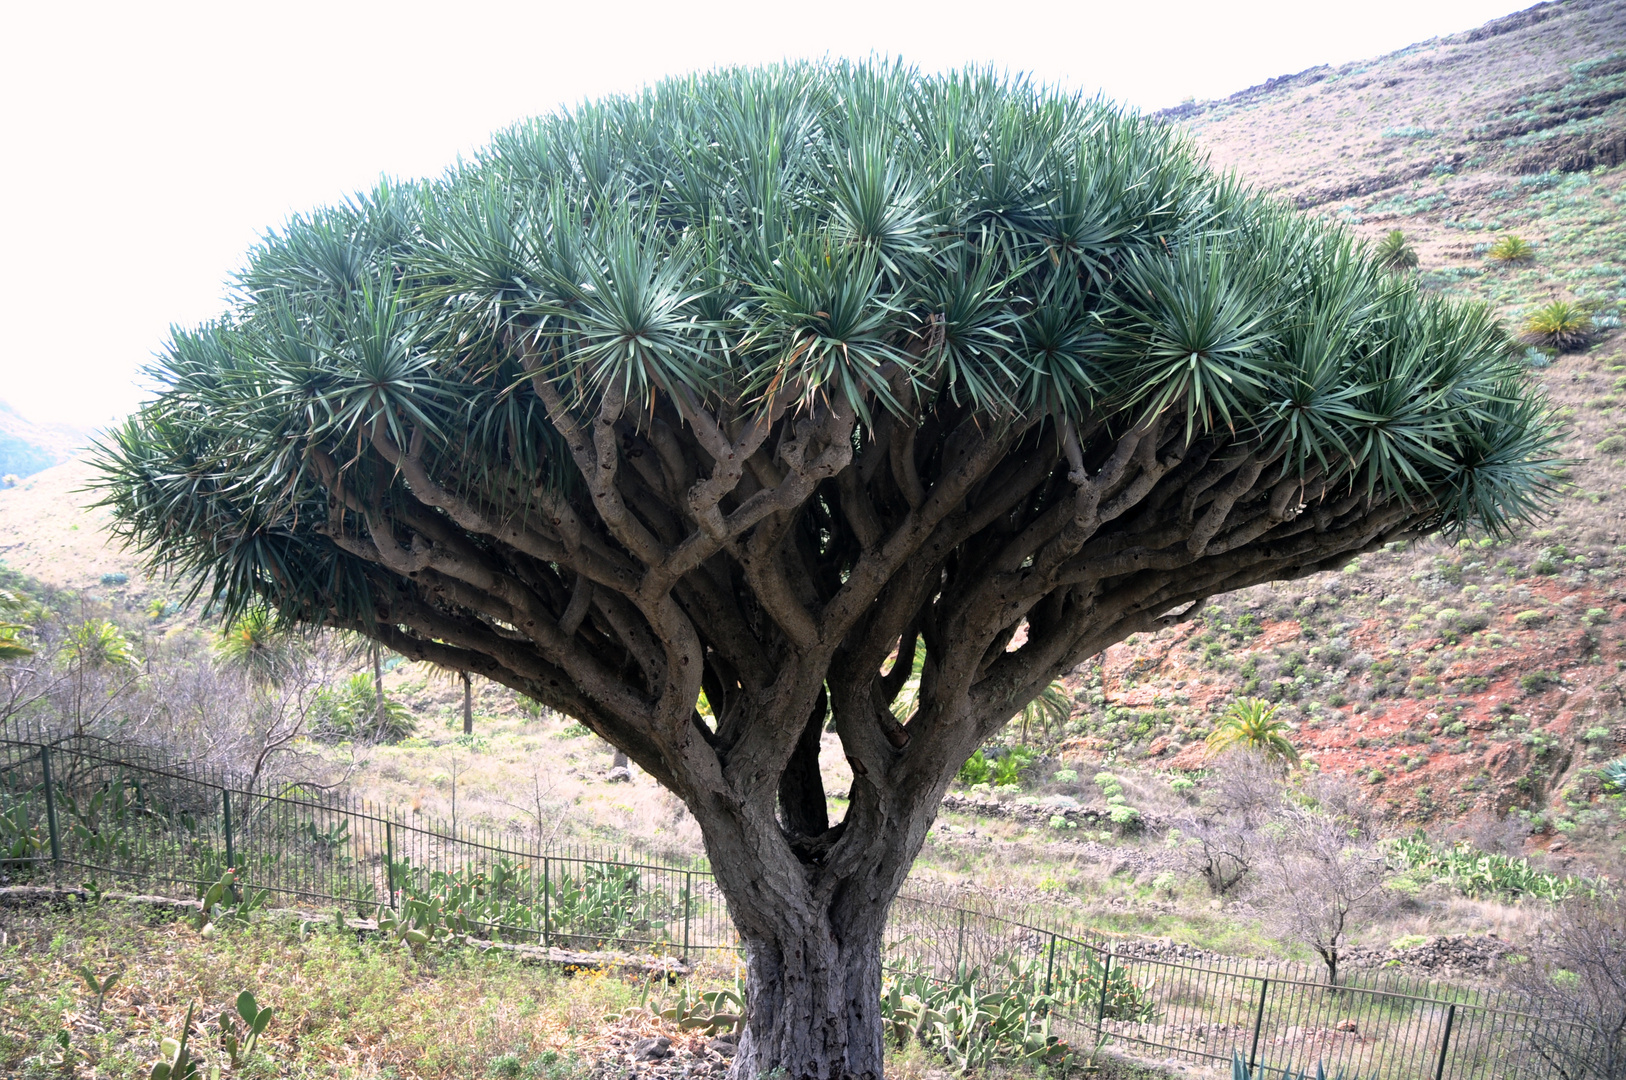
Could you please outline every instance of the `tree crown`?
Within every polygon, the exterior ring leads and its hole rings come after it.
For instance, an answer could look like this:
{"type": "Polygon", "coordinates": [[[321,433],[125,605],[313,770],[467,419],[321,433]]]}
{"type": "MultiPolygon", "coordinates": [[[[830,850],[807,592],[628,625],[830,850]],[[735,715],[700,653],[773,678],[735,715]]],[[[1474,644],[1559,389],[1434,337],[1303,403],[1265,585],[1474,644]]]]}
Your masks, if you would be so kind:
{"type": "MultiPolygon", "coordinates": [[[[1535,511],[1551,481],[1545,413],[1486,308],[1445,302],[1382,270],[1346,235],[1214,174],[1177,132],[1101,103],[978,71],[934,77],[883,64],[789,64],[691,76],[518,125],[436,181],[391,184],[291,221],[255,248],[220,321],[175,332],[154,371],[162,392],[109,438],[101,459],[118,528],[159,563],[193,573],[231,612],[263,597],[297,618],[399,630],[422,647],[493,652],[538,641],[529,604],[572,634],[600,635],[644,667],[647,697],[678,659],[655,600],[714,557],[751,563],[742,546],[754,531],[802,537],[790,589],[763,627],[745,610],[735,627],[763,639],[854,632],[862,602],[810,631],[791,607],[818,612],[870,580],[863,560],[885,537],[942,535],[961,554],[921,562],[943,576],[962,566],[1050,577],[999,615],[1012,629],[1042,602],[1081,604],[1083,583],[1130,576],[1250,543],[1302,513],[1322,514],[1316,532],[1369,523],[1339,547],[1283,549],[1180,590],[1143,589],[1144,609],[1318,565],[1338,552],[1411,531],[1477,526],[1496,531],[1535,511]],[[1062,530],[1057,507],[1089,488],[1095,501],[1062,530]],[[604,588],[631,596],[636,618],[602,601],[604,588]],[[572,578],[597,584],[601,601],[578,601],[572,578]],[[996,508],[989,487],[1021,486],[996,508]]],[[[932,621],[912,614],[889,622],[891,641],[932,621]]],[[[514,676],[533,692],[558,672],[550,666],[514,676]]],[[[874,596],[902,562],[877,555],[874,596]]],[[[949,603],[948,577],[912,604],[949,603]]]]}

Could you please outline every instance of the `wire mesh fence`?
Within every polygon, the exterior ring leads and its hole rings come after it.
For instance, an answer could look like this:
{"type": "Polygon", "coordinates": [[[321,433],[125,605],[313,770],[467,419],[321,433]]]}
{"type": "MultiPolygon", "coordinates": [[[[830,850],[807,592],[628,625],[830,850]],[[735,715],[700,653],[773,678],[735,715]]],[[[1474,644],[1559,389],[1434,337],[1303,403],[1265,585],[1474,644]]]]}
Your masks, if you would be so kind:
{"type": "MultiPolygon", "coordinates": [[[[244,778],[166,764],[102,741],[70,738],[46,741],[0,739],[0,881],[119,882],[144,888],[199,893],[231,867],[246,884],[294,902],[347,906],[360,915],[435,896],[485,937],[581,950],[620,949],[684,956],[736,954],[741,946],[715,882],[703,861],[685,865],[609,850],[547,849],[519,834],[405,816],[340,794],[256,791],[244,778]]],[[[1133,941],[1110,941],[1068,929],[1050,915],[971,905],[967,898],[906,892],[893,906],[886,939],[888,969],[997,990],[1019,987],[1046,997],[1054,1032],[1079,1049],[1105,1042],[1142,1055],[1227,1066],[1235,1053],[1272,1070],[1325,1067],[1329,1076],[1483,1080],[1561,1075],[1546,1057],[1527,1052],[1538,1023],[1547,1045],[1586,1035],[1567,1019],[1529,1017],[1499,990],[1405,977],[1386,971],[1349,973],[1334,987],[1304,965],[1236,959],[1173,960],[1133,941]]]]}

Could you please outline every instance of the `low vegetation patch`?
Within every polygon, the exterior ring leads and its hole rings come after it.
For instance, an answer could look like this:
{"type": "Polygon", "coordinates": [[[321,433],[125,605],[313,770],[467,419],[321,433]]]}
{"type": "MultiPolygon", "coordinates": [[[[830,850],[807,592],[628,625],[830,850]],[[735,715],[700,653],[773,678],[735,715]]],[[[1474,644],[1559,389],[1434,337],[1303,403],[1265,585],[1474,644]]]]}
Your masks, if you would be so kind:
{"type": "Polygon", "coordinates": [[[1593,321],[1581,306],[1565,300],[1556,300],[1540,307],[1527,317],[1524,327],[1528,339],[1537,344],[1549,346],[1563,352],[1579,349],[1590,339],[1593,321]]]}
{"type": "Polygon", "coordinates": [[[514,957],[457,948],[414,950],[381,935],[364,936],[267,917],[201,934],[187,921],[153,921],[133,908],[108,903],[70,912],[35,910],[6,913],[6,943],[0,951],[0,1075],[24,1078],[72,1075],[107,1077],[147,1076],[160,1056],[160,1042],[187,1034],[186,1052],[205,1076],[315,1078],[355,1077],[458,1078],[487,1076],[498,1059],[518,1063],[511,1075],[563,1080],[586,1075],[605,1013],[630,1006],[640,992],[636,979],[520,964],[514,957]]]}

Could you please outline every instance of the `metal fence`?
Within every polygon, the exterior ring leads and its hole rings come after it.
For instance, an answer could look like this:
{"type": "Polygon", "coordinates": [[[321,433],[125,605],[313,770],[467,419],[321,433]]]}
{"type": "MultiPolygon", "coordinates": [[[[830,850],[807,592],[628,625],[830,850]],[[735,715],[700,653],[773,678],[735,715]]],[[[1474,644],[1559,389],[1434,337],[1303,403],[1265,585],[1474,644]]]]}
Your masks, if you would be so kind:
{"type": "Polygon", "coordinates": [[[1329,1076],[1450,1080],[1560,1076],[1546,1059],[1530,1051],[1532,1028],[1541,1024],[1548,1047],[1567,1039],[1584,1048],[1587,1032],[1569,1021],[1529,1016],[1501,990],[1406,977],[1386,970],[1341,973],[1338,986],[1329,986],[1318,968],[1242,959],[1194,961],[1164,958],[1145,942],[1073,936],[1041,922],[965,906],[965,897],[952,901],[904,895],[894,906],[887,933],[889,967],[928,973],[943,981],[974,977],[989,988],[1015,984],[1039,987],[1054,1003],[1053,1032],[1079,1048],[1103,1040],[1139,1056],[1227,1066],[1238,1053],[1254,1068],[1310,1070],[1321,1062],[1329,1076]]]}
{"type": "Polygon", "coordinates": [[[704,863],[674,865],[622,850],[579,848],[549,849],[512,832],[449,825],[436,819],[394,812],[338,794],[251,791],[241,780],[203,769],[181,769],[99,741],[72,739],[49,742],[0,740],[0,881],[48,873],[57,880],[113,880],[198,894],[231,867],[245,884],[294,902],[340,905],[361,916],[414,898],[441,898],[444,907],[472,913],[469,921],[498,939],[580,949],[636,949],[688,956],[693,951],[735,950],[738,944],[721,897],[704,863]]]}
{"type": "MultiPolygon", "coordinates": [[[[471,921],[493,938],[586,949],[637,949],[684,956],[738,952],[739,942],[706,864],[676,865],[615,850],[545,850],[515,834],[406,816],[339,795],[253,791],[239,779],[158,762],[93,739],[50,741],[0,740],[0,882],[47,874],[56,880],[121,880],[149,887],[199,891],[232,867],[247,884],[294,901],[352,906],[359,914],[429,895],[478,913],[471,921]]],[[[1557,1076],[1540,1057],[1526,1052],[1532,1026],[1585,1038],[1569,1021],[1528,1017],[1499,991],[1377,972],[1352,972],[1331,988],[1315,969],[1289,963],[1171,959],[1133,940],[1112,941],[1065,927],[1056,912],[1010,911],[964,896],[928,895],[915,890],[895,902],[886,937],[888,968],[997,989],[1017,985],[1040,987],[1052,1004],[1053,1032],[1080,1049],[1104,1040],[1136,1055],[1226,1065],[1235,1053],[1270,1069],[1326,1067],[1329,1076],[1454,1080],[1557,1076]]]]}

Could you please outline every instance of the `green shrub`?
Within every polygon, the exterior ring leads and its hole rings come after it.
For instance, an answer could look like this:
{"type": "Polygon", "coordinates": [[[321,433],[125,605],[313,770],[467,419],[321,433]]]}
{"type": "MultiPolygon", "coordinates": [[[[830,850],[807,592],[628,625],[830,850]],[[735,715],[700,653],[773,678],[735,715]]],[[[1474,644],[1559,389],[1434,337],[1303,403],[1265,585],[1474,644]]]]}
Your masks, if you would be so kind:
{"type": "Polygon", "coordinates": [[[1461,634],[1467,634],[1484,629],[1489,623],[1489,616],[1481,611],[1463,611],[1452,608],[1444,608],[1435,616],[1436,622],[1448,630],[1461,634]]]}
{"type": "Polygon", "coordinates": [[[1395,270],[1403,270],[1415,268],[1419,261],[1416,251],[1408,242],[1403,232],[1397,229],[1390,232],[1379,242],[1374,251],[1375,256],[1380,265],[1395,270]]]}
{"type": "Polygon", "coordinates": [[[357,739],[376,742],[397,743],[415,733],[416,725],[403,704],[386,696],[380,709],[376,686],[369,673],[357,673],[334,687],[321,690],[311,711],[311,732],[313,737],[335,741],[357,739]]]}
{"type": "Polygon", "coordinates": [[[1021,775],[1030,765],[1036,753],[1026,747],[1013,747],[997,758],[993,765],[992,780],[996,787],[1019,786],[1021,775]]]}
{"type": "Polygon", "coordinates": [[[1617,434],[1606,437],[1596,444],[1595,451],[1601,454],[1618,454],[1626,452],[1626,436],[1617,434]]]}
{"type": "Polygon", "coordinates": [[[957,774],[957,779],[963,784],[969,786],[988,783],[992,777],[993,765],[988,759],[983,750],[979,748],[961,767],[957,774]]]}
{"type": "Polygon", "coordinates": [[[1412,677],[1409,681],[1407,689],[1409,694],[1414,697],[1424,697],[1431,696],[1437,693],[1439,689],[1437,677],[1430,675],[1419,675],[1412,677]]]}
{"type": "Polygon", "coordinates": [[[1528,316],[1524,325],[1525,334],[1535,342],[1555,348],[1562,352],[1577,349],[1586,343],[1591,333],[1591,321],[1584,309],[1573,303],[1559,299],[1542,306],[1528,316]]]}
{"type": "Polygon", "coordinates": [[[1528,609],[1517,613],[1514,617],[1514,621],[1521,629],[1530,629],[1544,625],[1550,621],[1551,616],[1546,612],[1534,609],[1528,609]]]}
{"type": "Polygon", "coordinates": [[[1522,263],[1532,260],[1535,254],[1535,249],[1530,243],[1515,235],[1509,234],[1501,237],[1486,251],[1491,259],[1506,264],[1522,263]]]}
{"type": "Polygon", "coordinates": [[[1524,675],[1520,679],[1520,685],[1526,694],[1532,695],[1541,693],[1560,682],[1560,677],[1551,671],[1537,670],[1524,675]]]}
{"type": "Polygon", "coordinates": [[[1582,620],[1588,625],[1600,625],[1610,621],[1610,617],[1607,611],[1602,608],[1589,608],[1585,613],[1582,620]]]}
{"type": "Polygon", "coordinates": [[[104,619],[89,619],[68,633],[61,650],[63,657],[76,666],[92,670],[117,669],[131,669],[137,665],[138,660],[132,644],[115,623],[104,619]]]}

